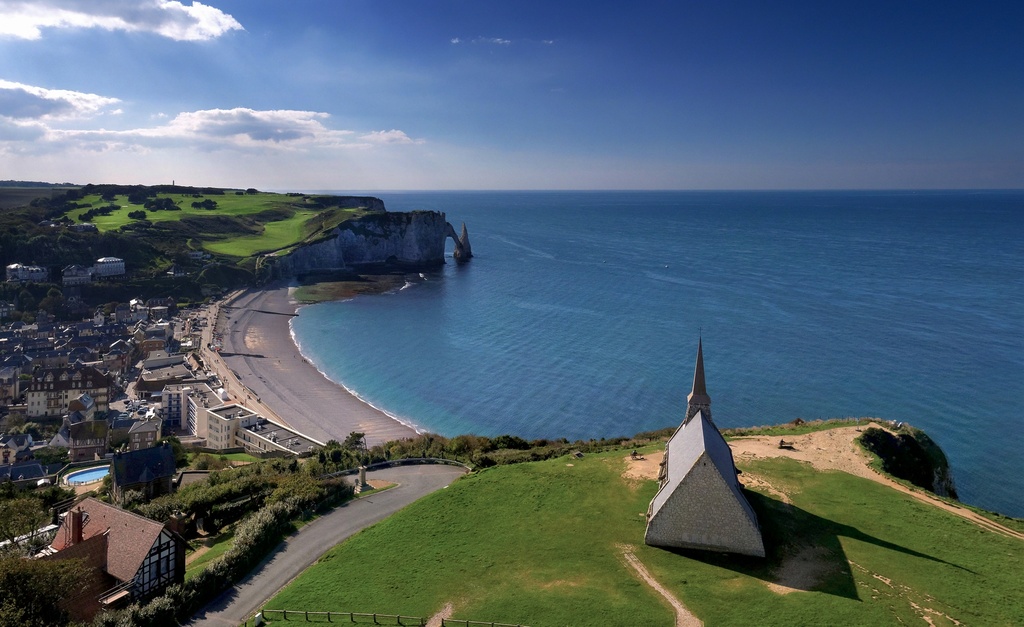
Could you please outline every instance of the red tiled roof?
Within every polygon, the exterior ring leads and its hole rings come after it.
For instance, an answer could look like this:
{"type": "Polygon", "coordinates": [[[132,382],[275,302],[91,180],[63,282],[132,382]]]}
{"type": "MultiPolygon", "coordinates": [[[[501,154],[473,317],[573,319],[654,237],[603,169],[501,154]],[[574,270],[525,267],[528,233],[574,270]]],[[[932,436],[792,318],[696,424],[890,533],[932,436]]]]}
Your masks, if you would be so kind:
{"type": "MultiPolygon", "coordinates": [[[[86,513],[86,521],[83,526],[83,541],[107,532],[107,572],[121,581],[132,580],[146,556],[157,541],[164,525],[99,501],[89,497],[71,510],[81,510],[86,513]]],[[[70,535],[69,530],[71,511],[65,517],[51,546],[55,551],[60,551],[69,545],[70,535]]]]}

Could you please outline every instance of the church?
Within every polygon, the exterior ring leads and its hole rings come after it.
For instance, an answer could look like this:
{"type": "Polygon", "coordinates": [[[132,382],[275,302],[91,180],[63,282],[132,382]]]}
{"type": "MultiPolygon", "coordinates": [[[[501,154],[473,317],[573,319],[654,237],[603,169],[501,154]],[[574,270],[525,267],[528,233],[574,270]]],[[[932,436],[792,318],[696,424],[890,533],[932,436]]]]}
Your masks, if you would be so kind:
{"type": "Polygon", "coordinates": [[[712,421],[709,396],[706,389],[701,339],[699,343],[692,389],[688,397],[686,417],[667,443],[659,479],[661,485],[648,510],[645,543],[652,546],[717,551],[764,557],[765,551],[756,515],[743,494],[730,448],[712,421]]]}

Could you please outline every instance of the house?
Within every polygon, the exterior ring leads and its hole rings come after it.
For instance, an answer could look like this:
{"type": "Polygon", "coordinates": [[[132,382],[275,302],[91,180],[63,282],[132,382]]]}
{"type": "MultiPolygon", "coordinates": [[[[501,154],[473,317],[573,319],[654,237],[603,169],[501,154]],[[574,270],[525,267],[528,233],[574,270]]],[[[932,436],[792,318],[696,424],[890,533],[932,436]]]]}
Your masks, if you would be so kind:
{"type": "Polygon", "coordinates": [[[90,420],[67,426],[67,437],[69,453],[69,461],[75,462],[82,461],[90,461],[103,458],[109,447],[109,424],[104,420],[90,420]]]}
{"type": "Polygon", "coordinates": [[[123,323],[131,321],[131,314],[132,310],[130,305],[125,303],[118,303],[115,307],[114,313],[115,319],[118,323],[123,323]]]}
{"type": "Polygon", "coordinates": [[[10,464],[29,456],[31,448],[34,444],[31,434],[12,434],[10,435],[0,435],[0,464],[10,464]]]}
{"type": "Polygon", "coordinates": [[[129,451],[136,451],[141,449],[154,447],[161,436],[161,419],[155,415],[142,421],[138,421],[129,429],[127,445],[129,451]]]}
{"type": "Polygon", "coordinates": [[[62,521],[45,560],[83,559],[89,572],[85,593],[66,603],[73,620],[90,621],[99,610],[132,600],[142,599],[162,593],[169,585],[183,582],[185,570],[185,541],[165,525],[88,497],[69,511],[62,521]]]}
{"type": "Polygon", "coordinates": [[[97,411],[106,411],[111,385],[110,378],[95,368],[89,366],[78,368],[71,367],[61,368],[40,368],[35,371],[29,384],[23,387],[26,398],[26,413],[28,417],[49,416],[57,416],[67,413],[70,401],[83,393],[89,394],[95,402],[97,411]]]}
{"type": "Polygon", "coordinates": [[[16,263],[6,266],[6,280],[10,282],[45,282],[48,278],[49,273],[48,270],[39,266],[29,265],[25,265],[16,263]]]}
{"type": "Polygon", "coordinates": [[[48,478],[60,470],[62,464],[55,464],[48,466],[44,466],[38,461],[33,459],[11,464],[0,464],[0,484],[8,481],[13,482],[16,487],[34,488],[47,482],[48,478]]]}
{"type": "Polygon", "coordinates": [[[21,368],[10,365],[0,366],[0,404],[7,405],[11,404],[13,400],[21,396],[21,382],[20,378],[21,372],[21,368]]]}
{"type": "Polygon", "coordinates": [[[139,421],[133,418],[128,413],[120,413],[109,420],[109,440],[111,448],[116,450],[127,445],[128,439],[128,435],[132,427],[139,421]]]}
{"type": "MultiPolygon", "coordinates": [[[[77,412],[81,414],[83,420],[91,420],[95,419],[96,408],[96,404],[93,398],[87,393],[82,393],[68,403],[68,410],[70,414],[77,412]]],[[[79,422],[79,419],[74,422],[79,422]]]]}
{"type": "Polygon", "coordinates": [[[104,366],[110,371],[119,373],[125,371],[129,365],[129,361],[133,351],[133,347],[123,340],[119,339],[112,343],[107,351],[102,358],[104,366]]]}
{"type": "Polygon", "coordinates": [[[93,267],[93,272],[97,277],[102,278],[125,275],[125,263],[123,259],[112,257],[104,257],[96,260],[93,267]]]}
{"type": "Polygon", "coordinates": [[[134,335],[135,343],[138,346],[143,358],[148,358],[150,354],[158,351],[162,351],[166,352],[173,339],[173,328],[169,323],[163,322],[150,325],[137,325],[134,335]]]}
{"type": "Polygon", "coordinates": [[[701,340],[699,344],[692,391],[689,395],[686,417],[667,443],[660,478],[660,486],[648,509],[645,543],[654,546],[717,551],[764,557],[765,551],[756,515],[742,491],[730,448],[712,421],[709,396],[706,389],[701,340]]]}
{"type": "Polygon", "coordinates": [[[62,274],[62,284],[65,286],[71,286],[87,284],[91,283],[92,277],[92,270],[90,268],[76,264],[63,267],[62,274]]]}
{"type": "Polygon", "coordinates": [[[172,448],[165,443],[160,446],[115,454],[111,466],[111,488],[114,501],[120,503],[123,499],[126,492],[130,490],[143,492],[150,499],[173,491],[173,479],[176,474],[175,460],[172,448]]]}

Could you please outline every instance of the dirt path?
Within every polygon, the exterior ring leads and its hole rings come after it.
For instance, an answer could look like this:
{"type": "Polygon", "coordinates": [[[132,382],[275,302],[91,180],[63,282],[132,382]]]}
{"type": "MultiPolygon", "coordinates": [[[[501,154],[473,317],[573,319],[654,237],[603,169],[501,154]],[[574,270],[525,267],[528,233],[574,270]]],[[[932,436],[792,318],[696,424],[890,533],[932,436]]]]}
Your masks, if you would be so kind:
{"type": "Polygon", "coordinates": [[[442,627],[443,621],[451,618],[453,613],[453,604],[449,601],[441,610],[430,618],[426,623],[426,627],[442,627]]]}
{"type": "Polygon", "coordinates": [[[658,582],[635,555],[630,545],[619,545],[624,560],[628,566],[634,570],[641,580],[667,600],[676,613],[675,627],[703,627],[703,622],[687,609],[684,604],[658,582]]]}
{"type": "Polygon", "coordinates": [[[965,508],[946,502],[925,491],[911,489],[877,472],[870,467],[870,459],[854,441],[862,431],[871,426],[886,429],[882,424],[872,423],[866,427],[859,426],[843,427],[800,435],[783,437],[787,444],[792,444],[792,449],[779,449],[779,436],[751,436],[732,439],[729,443],[736,460],[760,458],[786,457],[810,463],[817,470],[839,470],[880,483],[919,500],[964,518],[987,530],[1024,541],[1024,533],[1016,531],[965,508]]]}

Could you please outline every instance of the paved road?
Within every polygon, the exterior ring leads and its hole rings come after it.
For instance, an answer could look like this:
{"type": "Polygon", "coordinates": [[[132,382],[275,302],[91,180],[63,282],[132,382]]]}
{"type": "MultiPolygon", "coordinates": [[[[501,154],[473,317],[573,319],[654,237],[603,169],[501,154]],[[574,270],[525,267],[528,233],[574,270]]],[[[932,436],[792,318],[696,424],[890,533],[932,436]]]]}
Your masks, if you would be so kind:
{"type": "Polygon", "coordinates": [[[195,615],[189,624],[198,627],[236,627],[252,616],[261,606],[329,549],[358,531],[383,519],[423,496],[446,486],[466,471],[462,468],[444,465],[425,465],[385,469],[368,473],[368,479],[380,479],[398,483],[396,487],[352,501],[307,525],[287,539],[280,548],[237,585],[220,596],[195,615]]]}

